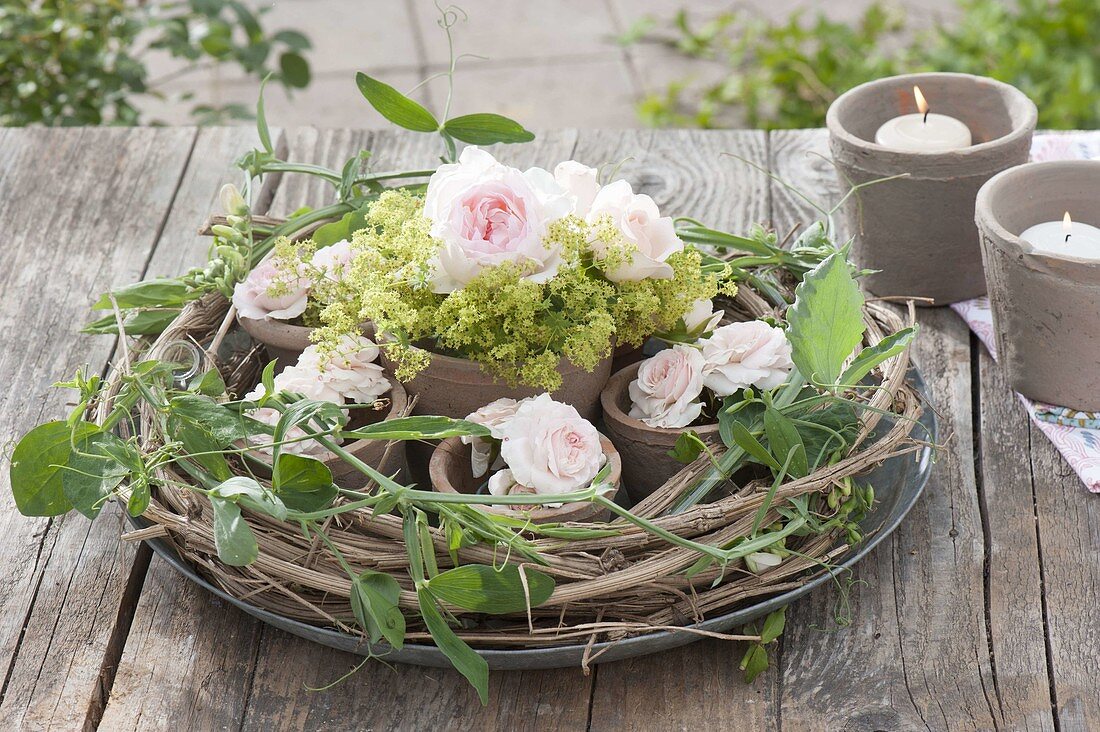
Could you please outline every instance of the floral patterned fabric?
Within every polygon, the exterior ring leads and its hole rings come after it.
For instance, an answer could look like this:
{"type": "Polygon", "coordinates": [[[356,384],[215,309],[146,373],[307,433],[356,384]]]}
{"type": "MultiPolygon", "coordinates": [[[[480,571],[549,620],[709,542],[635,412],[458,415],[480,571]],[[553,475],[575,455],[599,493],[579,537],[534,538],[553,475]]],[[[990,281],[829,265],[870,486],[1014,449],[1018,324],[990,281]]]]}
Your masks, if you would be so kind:
{"type": "MultiPolygon", "coordinates": [[[[1070,408],[1033,402],[1018,394],[1021,401],[1031,417],[1080,477],[1089,491],[1100,494],[1100,414],[1076,411],[1070,408]]],[[[1030,155],[1033,161],[1099,158],[1100,154],[1100,133],[1061,133],[1035,136],[1030,155]]],[[[993,359],[997,357],[991,310],[987,297],[956,303],[951,306],[967,323],[971,329],[985,345],[993,359]]]]}

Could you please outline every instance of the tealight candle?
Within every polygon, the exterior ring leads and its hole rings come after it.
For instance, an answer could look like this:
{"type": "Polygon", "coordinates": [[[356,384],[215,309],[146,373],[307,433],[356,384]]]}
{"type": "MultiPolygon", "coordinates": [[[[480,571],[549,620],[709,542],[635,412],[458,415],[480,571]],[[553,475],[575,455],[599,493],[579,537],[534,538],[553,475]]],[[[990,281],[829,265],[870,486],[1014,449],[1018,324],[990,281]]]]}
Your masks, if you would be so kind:
{"type": "Polygon", "coordinates": [[[875,136],[876,144],[893,149],[917,152],[942,152],[968,147],[972,144],[972,135],[968,126],[956,118],[946,115],[929,112],[929,106],[918,86],[914,86],[913,91],[919,113],[902,115],[889,120],[879,127],[875,136]]]}
{"type": "Polygon", "coordinates": [[[1066,255],[1079,258],[1100,260],[1100,228],[1079,222],[1073,222],[1067,210],[1062,221],[1043,222],[1030,227],[1021,234],[1020,238],[1029,243],[1037,252],[1055,255],[1066,255]]]}

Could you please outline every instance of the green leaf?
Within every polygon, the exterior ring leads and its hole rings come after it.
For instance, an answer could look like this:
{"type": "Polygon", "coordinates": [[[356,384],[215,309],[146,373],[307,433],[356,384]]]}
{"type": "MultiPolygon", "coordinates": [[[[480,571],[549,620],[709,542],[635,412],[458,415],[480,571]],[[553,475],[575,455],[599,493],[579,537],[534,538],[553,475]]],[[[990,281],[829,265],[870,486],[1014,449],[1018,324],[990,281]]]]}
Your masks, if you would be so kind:
{"type": "Polygon", "coordinates": [[[282,30],[274,33],[273,40],[284,44],[290,48],[297,51],[303,51],[311,48],[311,43],[305,35],[297,31],[291,30],[282,30]]]}
{"type": "Polygon", "coordinates": [[[280,520],[287,520],[287,509],[283,502],[271,491],[266,489],[255,480],[244,476],[234,476],[215,487],[212,492],[215,496],[238,503],[254,511],[274,517],[280,520]]]}
{"type": "Polygon", "coordinates": [[[768,615],[765,619],[761,633],[761,643],[766,644],[774,641],[779,638],[784,629],[785,623],[785,617],[786,605],[768,615]]]}
{"type": "Polygon", "coordinates": [[[290,51],[280,55],[279,62],[283,81],[290,86],[297,88],[304,88],[309,85],[311,78],[309,63],[298,53],[290,51]]]}
{"type": "Polygon", "coordinates": [[[120,309],[179,306],[196,297],[198,293],[192,293],[184,283],[177,279],[161,278],[135,283],[102,295],[91,308],[95,310],[112,310],[111,295],[120,309]]]}
{"type": "Polygon", "coordinates": [[[167,420],[167,430],[174,440],[181,442],[185,451],[192,460],[201,466],[218,480],[228,480],[232,474],[224,455],[219,453],[225,447],[201,424],[171,413],[167,420]]]}
{"type": "Polygon", "coordinates": [[[802,374],[815,383],[834,385],[840,376],[844,362],[860,343],[866,327],[862,315],[864,298],[851,274],[851,268],[842,252],[835,252],[808,273],[795,290],[795,301],[787,311],[788,330],[787,335],[792,347],[792,360],[802,374]]]}
{"type": "Polygon", "coordinates": [[[455,634],[445,621],[436,605],[431,591],[426,586],[417,586],[417,595],[420,611],[428,630],[440,651],[450,660],[455,669],[461,673],[476,690],[483,705],[488,703],[488,663],[455,634]]]}
{"type": "Polygon", "coordinates": [[[355,82],[367,100],[381,115],[399,127],[418,132],[434,132],[439,129],[439,124],[428,110],[389,85],[368,76],[360,71],[355,77],[355,82]]]}
{"type": "Polygon", "coordinates": [[[62,485],[66,497],[75,509],[89,519],[94,519],[100,512],[106,500],[130,473],[130,469],[112,455],[112,451],[134,450],[111,432],[94,432],[75,441],[75,449],[71,455],[66,469],[62,471],[62,485]]]}
{"type": "Polygon", "coordinates": [[[741,401],[734,402],[734,397],[727,397],[722,408],[718,412],[719,434],[724,444],[728,447],[732,447],[735,443],[733,431],[733,424],[739,424],[751,432],[759,431],[762,427],[762,418],[765,405],[762,401],[756,400],[747,402],[741,401]]]}
{"type": "Polygon", "coordinates": [[[345,240],[350,240],[355,232],[366,227],[366,218],[367,208],[365,207],[348,213],[338,220],[324,225],[317,229],[311,237],[315,244],[320,248],[345,240]]]}
{"type": "Polygon", "coordinates": [[[257,131],[261,144],[266,152],[270,154],[274,152],[274,150],[266,118],[264,106],[264,91],[267,83],[271,76],[269,73],[261,83],[257,102],[256,113],[257,131]]]}
{"type": "Polygon", "coordinates": [[[470,564],[445,571],[430,579],[427,584],[436,598],[467,610],[492,614],[502,614],[524,612],[528,609],[528,602],[520,572],[524,574],[530,599],[530,607],[537,607],[550,598],[556,583],[550,576],[533,569],[507,564],[500,570],[490,566],[470,564]]]}
{"type": "Polygon", "coordinates": [[[358,622],[367,631],[372,642],[377,642],[383,637],[393,647],[399,649],[403,646],[406,626],[405,619],[399,607],[400,586],[394,578],[384,573],[368,570],[359,575],[352,584],[351,602],[352,608],[358,622]]]}
{"type": "Polygon", "coordinates": [[[147,509],[151,500],[151,495],[149,483],[144,477],[133,480],[130,485],[130,496],[127,502],[127,511],[131,516],[136,517],[144,513],[147,509]]]}
{"type": "Polygon", "coordinates": [[[181,394],[171,399],[169,403],[170,413],[176,418],[186,420],[210,434],[219,447],[224,447],[234,442],[256,434],[258,428],[244,415],[220,404],[210,397],[199,394],[181,394]]]}
{"type": "Polygon", "coordinates": [[[756,643],[751,643],[749,648],[742,660],[740,664],[740,668],[744,673],[744,678],[747,683],[751,683],[758,676],[768,668],[768,661],[767,652],[763,645],[756,643]]]}
{"type": "Polygon", "coordinates": [[[219,559],[224,563],[231,566],[245,566],[255,561],[258,556],[258,544],[250,527],[243,519],[239,506],[231,501],[212,496],[210,500],[213,508],[215,546],[219,559]]]}
{"type": "Polygon", "coordinates": [[[516,122],[500,115],[488,113],[477,113],[458,117],[448,120],[444,124],[443,130],[454,138],[473,145],[488,145],[496,143],[522,143],[534,140],[535,136],[516,122]]]}
{"type": "Polygon", "coordinates": [[[443,439],[448,437],[469,435],[478,436],[489,436],[490,432],[486,427],[469,421],[436,416],[412,416],[374,423],[355,430],[341,431],[340,436],[347,439],[414,440],[443,439]]]}
{"type": "Polygon", "coordinates": [[[918,331],[918,326],[914,325],[894,333],[884,338],[876,345],[862,349],[846,370],[841,378],[839,383],[851,385],[856,384],[882,362],[902,352],[914,339],[918,331]]]}
{"type": "Polygon", "coordinates": [[[774,408],[769,406],[764,413],[765,432],[768,440],[768,446],[773,456],[783,464],[789,464],[788,470],[791,476],[797,478],[803,477],[808,474],[809,470],[805,447],[801,436],[792,420],[774,408]]]}
{"type": "Polygon", "coordinates": [[[78,442],[99,431],[99,426],[85,422],[78,422],[72,429],[65,421],[53,421],[38,426],[23,436],[12,452],[9,474],[13,494],[18,510],[25,516],[54,516],[66,513],[74,508],[65,493],[63,485],[63,474],[73,457],[72,440],[78,442]]]}
{"type": "MultiPolygon", "coordinates": [[[[180,308],[155,308],[124,313],[123,326],[128,336],[143,335],[155,335],[161,332],[179,316],[180,308]]],[[[93,334],[119,334],[116,316],[113,312],[109,315],[86,324],[81,330],[82,333],[93,334]]]]}
{"type": "Polygon", "coordinates": [[[315,492],[324,490],[332,486],[332,475],[330,469],[322,462],[314,458],[287,452],[282,452],[275,463],[273,474],[273,484],[276,490],[283,493],[290,492],[315,492]]]}
{"type": "Polygon", "coordinates": [[[681,463],[688,464],[692,463],[706,448],[705,444],[694,431],[688,430],[683,432],[678,436],[673,448],[667,454],[674,459],[681,463]]]}
{"type": "Polygon", "coordinates": [[[218,369],[214,368],[196,377],[190,385],[190,389],[204,395],[212,397],[217,397],[223,395],[226,391],[226,386],[222,377],[218,369]]]}
{"type": "Polygon", "coordinates": [[[749,431],[741,422],[733,422],[730,427],[732,441],[754,459],[776,471],[780,470],[782,466],[775,458],[749,431]]]}

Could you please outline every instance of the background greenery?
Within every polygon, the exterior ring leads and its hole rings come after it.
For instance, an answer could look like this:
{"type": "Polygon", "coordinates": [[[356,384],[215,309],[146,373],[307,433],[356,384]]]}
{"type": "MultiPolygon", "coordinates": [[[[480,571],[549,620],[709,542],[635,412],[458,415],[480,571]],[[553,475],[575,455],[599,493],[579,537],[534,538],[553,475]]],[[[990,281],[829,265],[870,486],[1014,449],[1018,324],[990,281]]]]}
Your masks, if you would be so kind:
{"type": "Polygon", "coordinates": [[[860,83],[884,76],[927,70],[954,71],[990,76],[1018,87],[1037,103],[1041,127],[1063,129],[1100,127],[1100,8],[1099,0],[959,0],[960,16],[949,24],[939,23],[925,32],[907,33],[904,15],[879,3],[870,7],[855,25],[831,21],[819,14],[811,20],[797,13],[781,24],[729,11],[703,23],[692,23],[686,11],[680,11],[671,22],[660,23],[649,17],[638,22],[621,40],[625,43],[662,42],[687,57],[718,60],[729,67],[729,75],[717,82],[695,86],[687,79],[673,81],[661,92],[641,99],[637,109],[644,122],[656,126],[720,127],[740,123],[748,127],[773,129],[823,126],[826,109],[839,94],[860,83]]]}
{"type": "MultiPolygon", "coordinates": [[[[2,0],[0,12],[0,126],[19,126],[31,124],[60,125],[136,124],[146,122],[135,103],[141,95],[162,96],[157,86],[168,79],[151,80],[143,58],[148,52],[162,51],[186,62],[169,76],[173,79],[210,65],[232,65],[257,78],[268,74],[288,89],[305,87],[310,81],[310,66],[302,54],[311,44],[303,34],[290,29],[268,34],[259,21],[264,9],[254,12],[235,0],[203,0],[136,2],[129,0],[2,0]]],[[[231,105],[197,105],[191,110],[195,121],[203,124],[248,115],[250,107],[231,105]]]]}

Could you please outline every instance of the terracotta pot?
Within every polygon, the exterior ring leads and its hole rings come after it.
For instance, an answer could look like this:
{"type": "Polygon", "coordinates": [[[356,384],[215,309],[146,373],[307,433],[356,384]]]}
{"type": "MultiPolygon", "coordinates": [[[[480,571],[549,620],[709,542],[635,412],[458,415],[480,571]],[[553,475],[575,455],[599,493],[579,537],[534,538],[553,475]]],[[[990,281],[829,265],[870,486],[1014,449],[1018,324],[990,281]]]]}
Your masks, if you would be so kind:
{"type": "Polygon", "coordinates": [[[633,364],[613,374],[601,395],[605,430],[622,457],[623,467],[623,486],[632,502],[637,503],[651,494],[686,466],[668,455],[682,433],[691,430],[703,437],[718,435],[718,423],[677,429],[654,428],[628,415],[631,404],[628,392],[629,384],[636,379],[640,364],[633,364]]]}
{"type": "Polygon", "coordinates": [[[1100,262],[1069,256],[1053,256],[1037,251],[1018,235],[1036,223],[1061,220],[1065,210],[1082,223],[1100,226],[1100,161],[1060,161],[1023,165],[999,174],[983,186],[977,197],[976,220],[980,231],[998,355],[1013,388],[1032,399],[1084,411],[1100,411],[1100,333],[1100,262]]]}
{"type": "MultiPolygon", "coordinates": [[[[435,415],[463,418],[483,406],[497,399],[507,397],[520,399],[540,394],[544,390],[522,386],[512,387],[487,373],[475,361],[432,353],[429,365],[405,386],[409,394],[418,398],[414,413],[422,415],[435,415]]],[[[587,419],[594,421],[599,417],[599,395],[611,372],[612,357],[610,352],[590,373],[564,359],[557,369],[562,376],[562,386],[552,394],[554,399],[572,405],[587,419]]],[[[383,362],[390,369],[394,365],[386,356],[386,349],[382,349],[383,362]]]]}
{"type": "MultiPolygon", "coordinates": [[[[264,344],[271,358],[277,361],[276,372],[280,372],[288,366],[294,365],[301,354],[312,342],[310,338],[313,328],[293,324],[283,321],[267,318],[259,320],[238,316],[238,321],[253,339],[264,344]]],[[[364,323],[361,327],[361,331],[364,336],[373,340],[375,336],[373,323],[364,323]]]]}
{"type": "Polygon", "coordinates": [[[978,189],[994,174],[1027,161],[1038,110],[1021,91],[992,79],[955,73],[924,73],[885,78],[858,86],[841,95],[829,108],[826,119],[832,156],[842,177],[842,185],[858,184],[905,173],[908,177],[869,186],[854,196],[845,208],[849,231],[855,234],[852,255],[858,266],[876,271],[861,280],[869,291],[880,296],[915,296],[932,298],[938,306],[983,295],[986,287],[973,211],[978,189]],[[974,144],[964,149],[941,152],[918,152],[893,150],[873,143],[876,131],[884,122],[899,115],[916,112],[912,86],[919,85],[933,111],[958,118],[970,127],[974,144]]]}
{"type": "MultiPolygon", "coordinates": [[[[476,494],[489,477],[474,478],[471,466],[471,446],[462,443],[458,436],[444,439],[435,449],[430,460],[430,474],[432,486],[437,492],[450,493],[476,494]]],[[[486,511],[502,515],[528,517],[535,523],[578,522],[592,522],[605,521],[610,518],[610,510],[588,502],[566,503],[558,508],[540,507],[530,510],[518,510],[510,507],[486,505],[477,507],[486,511]]],[[[601,434],[601,446],[611,468],[609,481],[616,489],[607,495],[613,501],[618,490],[621,470],[621,461],[619,455],[611,441],[601,434]]]]}

